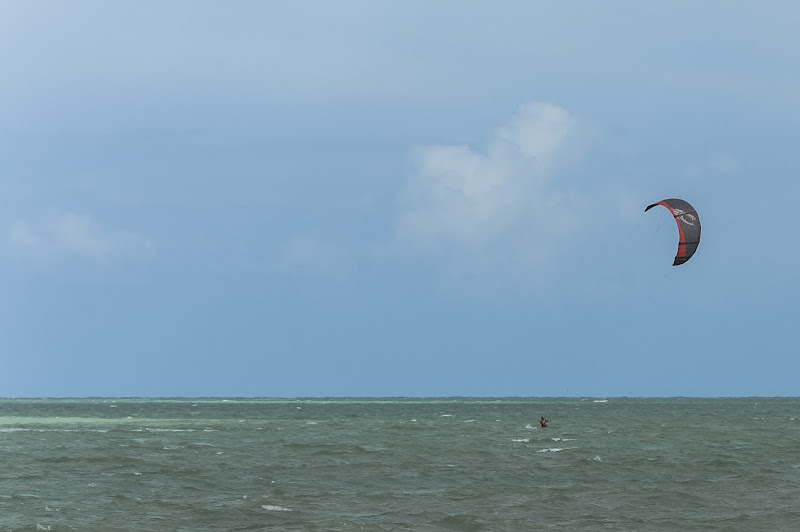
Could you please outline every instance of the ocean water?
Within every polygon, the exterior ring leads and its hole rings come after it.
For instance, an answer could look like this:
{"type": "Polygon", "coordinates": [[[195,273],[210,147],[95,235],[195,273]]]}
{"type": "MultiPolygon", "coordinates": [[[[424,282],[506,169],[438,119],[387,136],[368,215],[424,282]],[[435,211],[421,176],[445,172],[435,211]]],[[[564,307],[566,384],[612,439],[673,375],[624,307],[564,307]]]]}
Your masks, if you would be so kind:
{"type": "Polygon", "coordinates": [[[287,530],[293,531],[584,530],[800,530],[800,398],[650,399],[624,398],[376,399],[197,399],[6,399],[0,401],[0,530],[190,531],[287,530]],[[548,429],[537,428],[541,414],[553,418],[548,429]]]}

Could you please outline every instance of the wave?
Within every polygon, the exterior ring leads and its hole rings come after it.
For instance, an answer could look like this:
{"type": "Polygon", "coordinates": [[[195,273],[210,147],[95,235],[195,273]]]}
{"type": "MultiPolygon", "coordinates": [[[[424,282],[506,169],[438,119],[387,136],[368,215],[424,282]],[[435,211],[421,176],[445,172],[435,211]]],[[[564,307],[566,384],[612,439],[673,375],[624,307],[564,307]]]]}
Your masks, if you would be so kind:
{"type": "Polygon", "coordinates": [[[559,452],[565,450],[571,450],[579,448],[577,447],[547,447],[536,451],[541,453],[550,452],[559,452]]]}
{"type": "Polygon", "coordinates": [[[293,511],[290,509],[285,507],[274,505],[262,505],[262,508],[268,511],[293,511]]]}

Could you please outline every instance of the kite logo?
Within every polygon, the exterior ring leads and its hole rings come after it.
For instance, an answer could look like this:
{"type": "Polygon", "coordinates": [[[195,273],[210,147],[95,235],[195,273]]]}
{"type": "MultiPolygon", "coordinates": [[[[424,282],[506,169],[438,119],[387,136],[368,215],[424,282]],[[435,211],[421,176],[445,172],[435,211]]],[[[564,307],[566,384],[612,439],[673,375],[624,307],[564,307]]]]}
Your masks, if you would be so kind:
{"type": "Polygon", "coordinates": [[[691,214],[686,212],[679,209],[673,208],[674,214],[675,212],[675,217],[680,219],[683,223],[694,226],[693,222],[697,220],[697,217],[691,214]]]}

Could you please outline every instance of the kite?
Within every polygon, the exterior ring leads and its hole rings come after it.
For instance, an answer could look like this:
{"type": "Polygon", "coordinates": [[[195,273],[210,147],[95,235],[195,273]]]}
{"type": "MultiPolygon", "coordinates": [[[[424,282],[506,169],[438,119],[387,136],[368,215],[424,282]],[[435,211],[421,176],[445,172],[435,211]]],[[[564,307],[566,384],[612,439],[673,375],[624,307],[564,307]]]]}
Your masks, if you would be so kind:
{"type": "Polygon", "coordinates": [[[679,199],[668,199],[649,205],[645,210],[645,212],[654,207],[660,205],[666,207],[672,214],[678,226],[679,234],[679,241],[677,253],[672,266],[677,266],[685,263],[691,258],[697,249],[700,241],[701,228],[698,215],[695,209],[686,201],[679,199]]]}

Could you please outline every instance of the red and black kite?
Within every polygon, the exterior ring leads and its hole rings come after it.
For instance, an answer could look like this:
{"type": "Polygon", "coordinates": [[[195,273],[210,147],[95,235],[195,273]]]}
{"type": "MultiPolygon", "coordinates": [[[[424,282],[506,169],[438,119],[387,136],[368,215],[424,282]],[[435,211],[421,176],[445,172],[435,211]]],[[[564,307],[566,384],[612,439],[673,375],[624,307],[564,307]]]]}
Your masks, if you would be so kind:
{"type": "Polygon", "coordinates": [[[678,226],[679,234],[679,241],[677,253],[674,261],[673,266],[681,265],[688,261],[696,251],[700,241],[701,228],[698,215],[695,209],[686,201],[679,199],[667,199],[648,206],[645,210],[645,212],[658,205],[664,206],[671,212],[678,226]]]}

